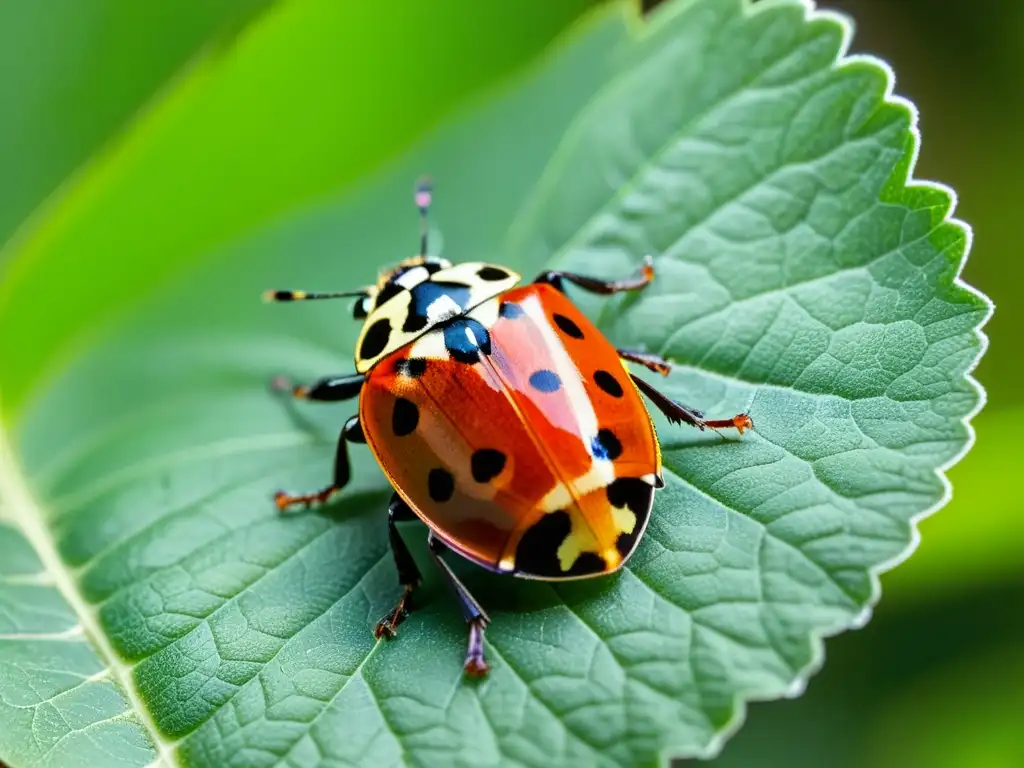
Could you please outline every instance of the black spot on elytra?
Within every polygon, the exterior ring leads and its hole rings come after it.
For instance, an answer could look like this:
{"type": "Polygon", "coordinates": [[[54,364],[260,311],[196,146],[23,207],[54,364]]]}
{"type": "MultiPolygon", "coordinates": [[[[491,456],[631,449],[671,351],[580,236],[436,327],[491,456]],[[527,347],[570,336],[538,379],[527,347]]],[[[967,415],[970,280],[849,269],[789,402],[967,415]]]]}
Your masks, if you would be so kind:
{"type": "Polygon", "coordinates": [[[615,398],[623,397],[624,391],[618,380],[612,374],[605,370],[597,370],[594,375],[594,381],[601,390],[615,398]]]}
{"type": "Polygon", "coordinates": [[[563,578],[576,577],[605,572],[607,567],[602,558],[591,552],[582,553],[568,571],[562,571],[557,554],[559,548],[571,531],[571,520],[569,514],[562,509],[545,515],[536,523],[527,529],[517,546],[515,558],[515,570],[520,573],[547,578],[563,578]]]}
{"type": "Polygon", "coordinates": [[[570,569],[563,574],[568,577],[576,577],[605,572],[608,570],[608,566],[600,556],[592,552],[583,552],[578,557],[570,569]]]}
{"type": "Polygon", "coordinates": [[[546,369],[542,369],[534,372],[529,378],[530,385],[536,390],[547,393],[557,391],[561,385],[561,381],[559,377],[555,372],[546,369]]]}
{"type": "Polygon", "coordinates": [[[607,486],[606,493],[610,504],[614,507],[621,508],[626,507],[639,516],[646,516],[653,496],[653,488],[649,484],[638,478],[623,477],[615,480],[607,486]]]}
{"type": "Polygon", "coordinates": [[[636,523],[631,533],[620,533],[616,543],[616,547],[624,559],[628,557],[636,547],[641,533],[644,529],[649,515],[653,499],[654,489],[651,485],[638,478],[618,478],[605,488],[610,505],[620,508],[626,507],[636,515],[636,523]]]}
{"type": "Polygon", "coordinates": [[[430,497],[433,501],[441,503],[446,502],[451,498],[454,492],[454,479],[451,473],[444,469],[440,468],[436,468],[431,470],[428,476],[428,492],[430,497]]]}
{"type": "MultiPolygon", "coordinates": [[[[409,309],[402,330],[408,333],[419,332],[428,326],[428,309],[434,302],[446,296],[460,312],[467,308],[470,297],[470,288],[466,285],[452,282],[427,280],[418,284],[410,291],[411,297],[409,309]]],[[[451,306],[449,302],[444,303],[451,306]]]]}
{"type": "Polygon", "coordinates": [[[453,360],[466,364],[472,364],[478,362],[481,355],[489,355],[491,351],[490,336],[486,328],[478,321],[472,318],[464,317],[459,317],[444,327],[443,331],[445,347],[453,360]]]}
{"type": "Polygon", "coordinates": [[[601,429],[592,441],[591,448],[592,455],[597,459],[614,460],[618,458],[622,452],[622,446],[616,435],[610,429],[601,429]]]}
{"type": "Polygon", "coordinates": [[[419,418],[419,409],[414,403],[404,398],[398,397],[395,402],[392,415],[392,423],[393,433],[398,437],[406,436],[414,432],[418,424],[419,418]]]}
{"type": "Polygon", "coordinates": [[[415,378],[422,376],[426,372],[427,362],[424,358],[405,358],[397,361],[394,367],[395,373],[404,376],[415,378]]]}
{"type": "Polygon", "coordinates": [[[373,358],[383,352],[387,345],[391,334],[391,325],[389,320],[385,318],[373,323],[367,331],[360,346],[360,358],[364,360],[373,358]]]}
{"type": "Polygon", "coordinates": [[[509,273],[505,270],[500,268],[488,265],[483,267],[478,270],[477,275],[480,279],[487,281],[498,281],[506,279],[509,277],[509,273]]]}
{"type": "Polygon", "coordinates": [[[499,313],[501,317],[509,319],[515,319],[521,317],[525,314],[524,310],[517,304],[513,302],[502,302],[499,309],[499,313]]]}
{"type": "Polygon", "coordinates": [[[571,521],[568,513],[562,509],[545,515],[537,522],[525,531],[517,546],[515,558],[515,569],[520,572],[538,576],[554,577],[562,575],[557,554],[558,549],[571,530],[571,521]]]}
{"type": "Polygon", "coordinates": [[[504,453],[495,449],[486,448],[475,451],[471,459],[471,469],[474,480],[479,483],[487,483],[502,472],[506,462],[506,457],[504,453]]]}
{"type": "Polygon", "coordinates": [[[582,339],[584,335],[581,329],[569,318],[563,315],[557,313],[553,315],[553,319],[556,324],[562,331],[566,335],[576,339],[582,339]]]}

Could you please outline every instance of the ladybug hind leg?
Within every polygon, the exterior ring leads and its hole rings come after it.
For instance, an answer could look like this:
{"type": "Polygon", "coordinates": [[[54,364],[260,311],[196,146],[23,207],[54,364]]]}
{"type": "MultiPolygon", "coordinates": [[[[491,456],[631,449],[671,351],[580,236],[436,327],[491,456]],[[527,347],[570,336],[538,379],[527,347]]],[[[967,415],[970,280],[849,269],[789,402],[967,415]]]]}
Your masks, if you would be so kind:
{"type": "Polygon", "coordinates": [[[283,513],[297,506],[310,507],[328,502],[332,497],[342,490],[349,481],[351,473],[347,447],[349,443],[366,443],[358,416],[352,416],[343,427],[337,443],[334,468],[333,482],[320,490],[308,493],[292,494],[282,491],[276,492],[274,499],[279,511],[283,513]]]}
{"type": "Polygon", "coordinates": [[[407,617],[412,607],[411,598],[414,590],[421,582],[421,574],[395,523],[417,519],[415,514],[396,492],[389,503],[388,518],[389,541],[398,574],[399,583],[403,588],[403,592],[394,609],[384,616],[377,624],[374,631],[374,637],[394,637],[397,633],[397,628],[407,617]]]}
{"type": "MultiPolygon", "coordinates": [[[[396,636],[398,627],[408,616],[413,607],[410,599],[421,582],[421,574],[395,523],[415,519],[415,514],[396,492],[390,501],[388,519],[390,543],[403,592],[394,609],[390,611],[377,623],[374,633],[375,638],[392,638],[396,636]]],[[[445,561],[442,556],[449,548],[431,532],[428,536],[429,551],[448,585],[455,595],[470,631],[464,668],[468,675],[483,676],[488,672],[488,666],[484,658],[483,641],[485,629],[490,620],[487,614],[445,561]]]]}
{"type": "Polygon", "coordinates": [[[429,548],[432,556],[456,597],[468,626],[468,642],[464,668],[467,674],[476,677],[486,676],[489,668],[485,660],[483,646],[484,632],[491,619],[443,558],[443,554],[448,551],[448,547],[431,532],[428,538],[429,548]]]}

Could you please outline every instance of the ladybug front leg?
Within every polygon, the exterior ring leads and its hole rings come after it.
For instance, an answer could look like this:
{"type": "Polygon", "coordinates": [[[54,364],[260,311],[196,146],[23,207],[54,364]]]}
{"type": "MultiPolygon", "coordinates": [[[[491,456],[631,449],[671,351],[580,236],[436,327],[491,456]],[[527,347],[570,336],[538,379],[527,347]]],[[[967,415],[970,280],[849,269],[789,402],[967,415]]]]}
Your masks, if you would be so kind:
{"type": "Polygon", "coordinates": [[[333,481],[331,485],[315,492],[302,494],[290,494],[280,490],[275,494],[274,499],[279,511],[284,512],[295,506],[303,506],[308,508],[316,504],[326,503],[349,482],[351,472],[347,449],[349,443],[366,443],[358,416],[352,416],[344,425],[338,440],[335,458],[333,481]]]}
{"type": "Polygon", "coordinates": [[[428,538],[430,552],[459,602],[463,615],[469,626],[469,634],[467,651],[464,668],[467,673],[473,676],[484,676],[489,668],[484,658],[483,648],[484,630],[491,619],[446,562],[442,559],[442,554],[448,551],[448,547],[431,532],[428,538]]]}
{"type": "Polygon", "coordinates": [[[421,574],[395,523],[408,521],[416,519],[416,514],[396,492],[389,503],[388,518],[389,542],[398,573],[399,582],[403,589],[403,594],[394,608],[378,622],[374,631],[374,637],[394,637],[398,626],[406,619],[411,608],[411,597],[414,590],[421,582],[421,574]]]}
{"type": "Polygon", "coordinates": [[[638,290],[647,286],[654,278],[653,261],[648,255],[644,260],[638,273],[634,276],[617,280],[602,280],[573,273],[558,271],[544,271],[533,282],[551,285],[559,291],[564,292],[564,280],[590,292],[605,295],[626,291],[638,290]]]}

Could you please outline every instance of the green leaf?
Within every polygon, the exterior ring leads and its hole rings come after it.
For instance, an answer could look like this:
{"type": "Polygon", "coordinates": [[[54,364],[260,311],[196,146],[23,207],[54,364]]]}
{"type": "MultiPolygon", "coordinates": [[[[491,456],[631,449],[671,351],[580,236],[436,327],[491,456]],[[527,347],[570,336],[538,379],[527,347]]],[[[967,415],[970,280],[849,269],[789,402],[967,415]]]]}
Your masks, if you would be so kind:
{"type": "MultiPolygon", "coordinates": [[[[7,409],[20,475],[4,461],[8,561],[19,563],[12,586],[0,584],[11,627],[0,654],[0,723],[33,717],[44,726],[0,728],[0,758],[35,765],[53,740],[102,731],[101,748],[132,765],[160,758],[188,765],[313,765],[323,760],[356,765],[650,765],[666,754],[711,755],[740,720],[745,700],[794,695],[821,660],[821,638],[865,621],[878,594],[876,574],[913,548],[916,518],[939,507],[948,496],[942,472],[965,451],[981,392],[968,374],[980,355],[988,303],[957,280],[968,242],[967,227],[951,219],[952,193],[910,180],[917,139],[912,107],[889,96],[890,73],[874,59],[842,60],[848,31],[845,21],[790,3],[682,0],[669,4],[623,46],[621,16],[609,11],[567,48],[499,97],[464,113],[344,197],[242,228],[186,259],[190,268],[147,277],[147,298],[65,346],[32,396],[7,409]],[[477,685],[462,678],[465,626],[436,581],[394,642],[374,642],[370,628],[398,595],[383,522],[388,486],[366,451],[354,451],[354,480],[340,502],[321,513],[278,519],[268,499],[275,487],[320,487],[328,476],[334,436],[351,408],[281,407],[264,385],[279,370],[304,378],[347,369],[357,329],[337,305],[266,307],[255,300],[269,286],[340,288],[362,284],[415,247],[416,221],[408,198],[412,179],[425,170],[437,178],[435,222],[449,257],[464,260],[499,253],[527,275],[549,261],[596,275],[622,275],[654,253],[658,280],[641,295],[598,303],[575,294],[616,343],[662,351],[679,364],[664,386],[670,394],[718,416],[749,410],[758,429],[737,440],[675,427],[658,418],[668,475],[643,544],[625,569],[613,577],[561,585],[527,583],[466,568],[460,572],[494,618],[487,634],[491,676],[477,685]],[[77,624],[96,653],[83,662],[62,658],[46,668],[71,671],[47,687],[9,651],[21,642],[35,660],[77,624]],[[107,673],[115,705],[63,706],[45,721],[36,700],[107,673]],[[567,123],[600,84],[600,91],[571,127],[534,192],[529,192],[567,123]],[[29,600],[9,590],[36,578],[50,597],[29,600]],[[20,674],[38,698],[10,704],[20,674]],[[84,709],[97,725],[74,720],[84,709]]],[[[403,529],[410,543],[423,541],[421,525],[403,529]]],[[[133,256],[115,249],[111,265],[133,256]]]]}
{"type": "MultiPolygon", "coordinates": [[[[447,208],[471,207],[487,187],[489,205],[445,228],[445,239],[495,251],[512,216],[572,118],[603,81],[610,59],[626,34],[621,6],[602,13],[511,86],[446,122],[386,170],[363,181],[363,196],[354,203],[322,202],[293,219],[262,226],[242,240],[206,254],[203,271],[171,282],[166,275],[142,275],[160,294],[116,327],[103,327],[104,312],[76,316],[74,326],[52,331],[70,338],[88,326],[91,337],[53,372],[51,386],[34,390],[35,399],[8,414],[8,438],[0,442],[0,760],[13,765],[167,765],[216,737],[212,723],[179,743],[167,724],[175,707],[157,714],[143,690],[146,668],[125,654],[147,621],[133,628],[112,619],[133,577],[171,583],[155,570],[185,571],[173,560],[186,550],[195,554],[211,543],[193,526],[205,508],[199,500],[208,491],[225,500],[225,519],[241,536],[254,520],[267,539],[295,542],[310,535],[309,523],[319,526],[326,543],[345,541],[347,528],[307,518],[276,532],[259,526],[280,523],[267,504],[266,477],[254,481],[248,513],[230,499],[233,473],[251,471],[251,458],[279,464],[281,456],[260,452],[299,446],[313,470],[300,480],[281,473],[273,482],[317,482],[327,441],[301,434],[265,392],[266,375],[283,364],[300,362],[302,353],[277,361],[288,319],[260,304],[258,293],[270,283],[293,280],[363,282],[376,270],[361,252],[382,263],[415,247],[415,218],[406,233],[392,226],[398,208],[410,211],[411,179],[426,169],[441,169],[447,208]],[[251,342],[269,341],[277,350],[258,350],[249,360],[209,348],[213,356],[201,365],[191,352],[168,369],[159,358],[182,343],[203,345],[233,325],[251,342]],[[262,413],[237,420],[222,407],[229,402],[255,404],[262,413]],[[194,474],[204,463],[223,452],[224,467],[203,480],[194,474]],[[184,483],[177,501],[158,488],[174,474],[184,483]],[[211,311],[196,315],[181,312],[182,301],[204,303],[211,311]],[[260,367],[232,383],[234,363],[260,367]],[[202,411],[211,408],[216,413],[204,437],[202,411]],[[177,427],[187,423],[201,428],[173,435],[177,427]],[[183,538],[165,526],[185,525],[183,538]],[[338,242],[352,250],[339,258],[338,242]],[[129,498],[141,491],[138,507],[129,498]]],[[[6,339],[39,343],[25,330],[46,324],[54,306],[76,298],[84,279],[54,267],[67,257],[61,250],[41,253],[28,266],[48,288],[17,308],[0,305],[6,339]]],[[[135,267],[136,251],[114,248],[86,256],[126,292],[121,269],[135,267]]],[[[257,549],[229,547],[240,558],[208,573],[215,581],[256,565],[257,549]]],[[[334,589],[359,576],[362,559],[351,561],[347,578],[336,571],[342,560],[325,556],[321,573],[334,589]]],[[[137,226],[158,241],[181,224],[158,210],[137,226]]],[[[374,514],[361,518],[377,558],[383,558],[381,530],[374,514]]],[[[393,598],[393,575],[382,560],[376,585],[379,602],[393,598]]],[[[368,635],[352,624],[352,645],[337,656],[340,661],[366,649],[368,635]]],[[[86,225],[95,209],[113,205],[102,196],[75,213],[86,225]]],[[[311,597],[294,584],[279,604],[288,607],[311,597]]],[[[7,354],[0,376],[5,398],[13,385],[7,354]]],[[[360,469],[379,490],[380,478],[363,455],[360,469]]],[[[314,328],[335,344],[314,307],[314,328]]],[[[248,598],[239,593],[218,616],[248,598]]],[[[42,373],[22,364],[30,381],[42,373]]],[[[308,550],[280,553],[285,561],[308,550]]],[[[302,329],[293,328],[294,343],[301,343],[302,329]]],[[[123,295],[93,297],[117,303],[123,295]]],[[[101,233],[116,242],[117,228],[101,233]]],[[[142,618],[130,608],[121,618],[142,618]]],[[[102,215],[116,218],[117,205],[102,215]]],[[[208,716],[209,707],[188,712],[208,716]]]]}

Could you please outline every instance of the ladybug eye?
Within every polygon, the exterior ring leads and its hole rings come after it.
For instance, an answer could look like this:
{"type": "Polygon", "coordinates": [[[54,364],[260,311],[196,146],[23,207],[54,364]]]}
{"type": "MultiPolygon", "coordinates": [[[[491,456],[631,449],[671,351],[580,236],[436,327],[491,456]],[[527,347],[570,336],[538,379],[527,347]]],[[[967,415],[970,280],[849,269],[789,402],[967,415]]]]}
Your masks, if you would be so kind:
{"type": "Polygon", "coordinates": [[[368,315],[370,307],[371,297],[369,296],[364,296],[356,301],[353,307],[353,319],[365,319],[368,315]]]}

